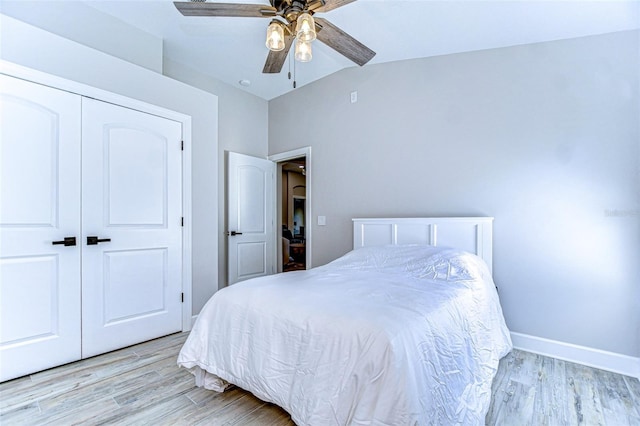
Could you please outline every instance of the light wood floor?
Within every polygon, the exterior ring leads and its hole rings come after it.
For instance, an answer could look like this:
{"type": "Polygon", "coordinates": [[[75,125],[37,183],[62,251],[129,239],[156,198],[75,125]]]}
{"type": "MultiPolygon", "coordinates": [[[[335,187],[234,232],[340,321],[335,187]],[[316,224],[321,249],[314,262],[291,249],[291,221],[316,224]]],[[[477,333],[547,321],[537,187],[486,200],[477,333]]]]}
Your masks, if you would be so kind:
{"type": "MultiPolygon", "coordinates": [[[[245,391],[235,388],[221,394],[196,388],[191,374],[176,367],[176,356],[187,334],[176,334],[100,356],[70,364],[0,384],[0,425],[80,424],[173,425],[293,425],[289,415],[278,407],[261,401],[245,391]]],[[[502,360],[493,385],[493,397],[486,424],[493,425],[640,425],[640,380],[541,356],[515,350],[502,360]]]]}

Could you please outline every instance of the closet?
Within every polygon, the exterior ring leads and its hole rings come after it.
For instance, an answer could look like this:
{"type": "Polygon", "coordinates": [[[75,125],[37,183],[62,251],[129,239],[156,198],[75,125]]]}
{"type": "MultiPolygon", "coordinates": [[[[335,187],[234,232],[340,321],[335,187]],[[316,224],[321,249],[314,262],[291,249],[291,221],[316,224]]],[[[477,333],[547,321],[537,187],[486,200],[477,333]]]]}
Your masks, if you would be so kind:
{"type": "Polygon", "coordinates": [[[0,76],[0,382],[182,330],[182,123],[171,119],[8,76],[0,76]]]}

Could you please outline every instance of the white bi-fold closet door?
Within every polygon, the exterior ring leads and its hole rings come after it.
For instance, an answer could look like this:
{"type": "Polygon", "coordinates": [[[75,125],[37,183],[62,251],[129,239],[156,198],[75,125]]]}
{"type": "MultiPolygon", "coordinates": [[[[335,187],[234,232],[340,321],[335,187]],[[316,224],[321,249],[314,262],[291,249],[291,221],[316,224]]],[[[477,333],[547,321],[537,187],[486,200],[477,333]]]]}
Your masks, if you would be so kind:
{"type": "Polygon", "coordinates": [[[181,330],[182,256],[181,123],[172,120],[2,75],[0,79],[0,113],[2,122],[0,140],[0,382],[9,379],[181,330]]]}

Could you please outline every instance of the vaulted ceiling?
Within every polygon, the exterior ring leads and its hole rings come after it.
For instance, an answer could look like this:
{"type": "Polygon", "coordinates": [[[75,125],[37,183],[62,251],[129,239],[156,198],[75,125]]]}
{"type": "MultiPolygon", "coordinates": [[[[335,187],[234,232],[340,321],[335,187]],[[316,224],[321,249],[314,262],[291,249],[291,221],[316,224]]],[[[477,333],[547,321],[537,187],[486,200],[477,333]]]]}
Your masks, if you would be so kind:
{"type": "MultiPolygon", "coordinates": [[[[359,0],[318,16],[327,19],[377,53],[367,66],[386,62],[572,38],[640,28],[640,3],[636,0],[582,1],[578,0],[544,1],[537,0],[459,1],[359,0]]],[[[268,100],[293,90],[292,83],[287,76],[289,69],[294,72],[298,87],[355,64],[319,41],[313,42],[313,59],[309,63],[294,63],[287,60],[280,74],[263,74],[262,70],[268,51],[265,45],[266,29],[270,21],[264,18],[186,17],[179,13],[170,0],[121,0],[117,1],[87,0],[14,1],[3,0],[4,8],[21,19],[28,15],[38,25],[50,30],[56,26],[55,14],[50,13],[51,9],[81,3],[162,39],[165,57],[268,100]]],[[[268,0],[227,0],[225,2],[269,4],[268,0]]],[[[73,25],[84,26],[83,20],[77,19],[73,25]]],[[[86,27],[87,34],[101,30],[86,27]]],[[[110,37],[106,30],[101,37],[110,37]]]]}

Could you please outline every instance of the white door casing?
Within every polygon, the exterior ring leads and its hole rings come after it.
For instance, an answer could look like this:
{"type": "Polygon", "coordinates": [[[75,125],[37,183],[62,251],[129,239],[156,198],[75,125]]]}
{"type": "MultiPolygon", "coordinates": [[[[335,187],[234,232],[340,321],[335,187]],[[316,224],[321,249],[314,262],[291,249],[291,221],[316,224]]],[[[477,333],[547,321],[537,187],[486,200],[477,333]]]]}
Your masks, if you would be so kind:
{"type": "Polygon", "coordinates": [[[79,359],[81,354],[80,339],[81,328],[80,273],[80,156],[81,128],[80,117],[81,97],[77,95],[0,74],[0,323],[0,382],[22,375],[79,359]],[[64,237],[75,237],[77,245],[51,244],[58,241],[64,241],[64,237]]]}
{"type": "Polygon", "coordinates": [[[275,163],[265,159],[229,152],[227,166],[227,194],[228,204],[227,208],[228,228],[227,236],[228,246],[228,285],[247,279],[274,273],[274,183],[275,163]]]}
{"type": "Polygon", "coordinates": [[[83,126],[82,131],[82,233],[83,255],[82,282],[82,356],[87,357],[181,330],[182,257],[181,142],[182,128],[179,122],[84,97],[82,107],[83,126]],[[88,245],[88,237],[111,240],[88,245]]]}

